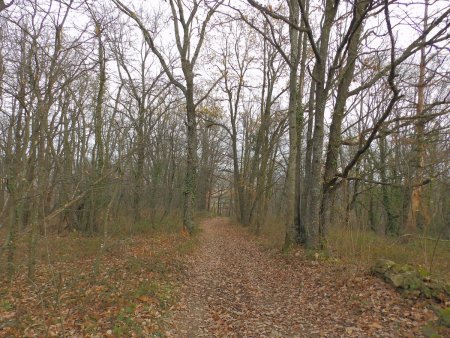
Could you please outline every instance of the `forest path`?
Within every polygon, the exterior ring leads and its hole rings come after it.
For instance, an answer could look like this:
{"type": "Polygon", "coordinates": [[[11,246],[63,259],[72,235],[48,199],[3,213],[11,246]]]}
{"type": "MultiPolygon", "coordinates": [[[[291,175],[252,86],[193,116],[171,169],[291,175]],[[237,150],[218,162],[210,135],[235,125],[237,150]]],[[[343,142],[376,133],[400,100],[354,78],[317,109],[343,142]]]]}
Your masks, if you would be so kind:
{"type": "Polygon", "coordinates": [[[201,225],[200,244],[188,263],[188,269],[182,285],[180,302],[174,307],[170,321],[174,326],[165,334],[175,337],[342,337],[380,336],[387,337],[420,336],[420,328],[431,315],[425,307],[416,308],[379,280],[368,275],[351,273],[346,267],[316,262],[295,256],[290,258],[264,250],[244,229],[233,225],[225,218],[206,219],[201,225]]]}

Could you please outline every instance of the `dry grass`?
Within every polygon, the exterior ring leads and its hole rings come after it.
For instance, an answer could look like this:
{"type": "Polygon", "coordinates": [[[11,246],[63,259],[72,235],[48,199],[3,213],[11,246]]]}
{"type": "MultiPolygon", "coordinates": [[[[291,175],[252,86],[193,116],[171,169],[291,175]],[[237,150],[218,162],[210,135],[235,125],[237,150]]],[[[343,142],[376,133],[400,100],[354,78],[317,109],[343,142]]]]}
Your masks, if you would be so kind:
{"type": "Polygon", "coordinates": [[[328,238],[328,246],[331,256],[350,262],[356,262],[364,267],[371,267],[376,260],[381,258],[393,260],[398,263],[414,265],[428,272],[443,278],[450,279],[450,243],[447,241],[434,240],[427,238],[420,237],[412,238],[406,243],[402,242],[400,238],[390,238],[378,235],[369,231],[358,229],[352,229],[334,228],[330,230],[328,238]]]}
{"type": "MultiPolygon", "coordinates": [[[[442,278],[450,280],[450,242],[420,237],[410,238],[407,243],[402,242],[400,238],[388,238],[366,230],[340,227],[335,227],[330,230],[327,240],[328,244],[328,251],[326,254],[338,259],[346,263],[357,265],[360,269],[369,269],[379,258],[389,259],[402,264],[411,264],[442,278]]],[[[285,233],[284,224],[275,219],[268,219],[266,225],[263,229],[261,235],[261,240],[265,246],[272,248],[281,249],[283,245],[285,233]]]]}
{"type": "MultiPolygon", "coordinates": [[[[109,223],[107,227],[107,235],[105,240],[102,228],[98,233],[92,235],[86,232],[74,231],[64,231],[58,234],[50,228],[47,234],[39,236],[37,252],[37,257],[38,263],[47,264],[56,261],[67,262],[98,255],[103,243],[106,244],[106,249],[111,251],[120,250],[120,247],[128,244],[135,237],[140,235],[149,236],[180,233],[182,226],[181,217],[177,213],[169,214],[162,219],[162,213],[155,213],[154,217],[143,220],[134,224],[132,218],[121,215],[118,220],[109,223]]],[[[18,270],[27,262],[29,229],[19,230],[17,235],[15,255],[16,263],[18,270]]],[[[7,229],[3,228],[0,232],[0,245],[3,245],[7,235],[7,229]]],[[[1,252],[0,259],[0,271],[4,271],[6,255],[1,252]]]]}

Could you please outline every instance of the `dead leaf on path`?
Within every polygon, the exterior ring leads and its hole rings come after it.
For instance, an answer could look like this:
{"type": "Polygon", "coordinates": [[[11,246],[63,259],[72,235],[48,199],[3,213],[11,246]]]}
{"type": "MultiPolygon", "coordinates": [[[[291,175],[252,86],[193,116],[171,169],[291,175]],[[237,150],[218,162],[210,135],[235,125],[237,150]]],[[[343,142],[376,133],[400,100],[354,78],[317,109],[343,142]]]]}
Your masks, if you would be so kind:
{"type": "Polygon", "coordinates": [[[425,324],[426,304],[417,305],[414,312],[418,314],[404,321],[405,313],[411,312],[411,304],[380,281],[363,272],[356,273],[350,268],[332,265],[316,256],[316,260],[302,259],[303,250],[294,251],[289,255],[263,250],[257,240],[241,227],[230,225],[228,218],[207,219],[203,224],[199,239],[199,248],[187,263],[186,275],[180,288],[183,300],[179,306],[175,306],[171,320],[175,324],[171,332],[175,336],[185,336],[184,331],[195,337],[229,336],[258,337],[307,337],[311,336],[330,337],[359,337],[375,335],[390,337],[400,337],[421,336],[420,327],[425,324]]]}
{"type": "Polygon", "coordinates": [[[156,298],[148,295],[142,295],[137,298],[137,299],[142,302],[147,303],[151,303],[158,304],[159,302],[156,298]]]}
{"type": "Polygon", "coordinates": [[[382,325],[376,322],[372,322],[374,323],[370,323],[369,325],[371,328],[378,329],[382,329],[383,327],[382,325]]]}

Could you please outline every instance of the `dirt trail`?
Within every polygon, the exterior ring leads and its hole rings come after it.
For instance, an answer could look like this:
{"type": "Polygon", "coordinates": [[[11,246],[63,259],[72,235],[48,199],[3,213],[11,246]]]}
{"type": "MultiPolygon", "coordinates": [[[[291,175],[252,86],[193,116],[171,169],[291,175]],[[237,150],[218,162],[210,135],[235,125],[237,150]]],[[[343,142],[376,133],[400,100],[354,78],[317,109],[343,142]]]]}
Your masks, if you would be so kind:
{"type": "Polygon", "coordinates": [[[225,337],[365,337],[369,336],[384,337],[418,337],[421,327],[432,315],[430,311],[420,305],[416,308],[378,280],[367,275],[351,273],[346,267],[316,262],[298,257],[288,258],[265,251],[242,229],[232,225],[224,218],[216,218],[203,221],[199,247],[188,263],[188,271],[183,283],[180,302],[175,306],[172,319],[173,327],[166,335],[177,337],[225,337]]]}

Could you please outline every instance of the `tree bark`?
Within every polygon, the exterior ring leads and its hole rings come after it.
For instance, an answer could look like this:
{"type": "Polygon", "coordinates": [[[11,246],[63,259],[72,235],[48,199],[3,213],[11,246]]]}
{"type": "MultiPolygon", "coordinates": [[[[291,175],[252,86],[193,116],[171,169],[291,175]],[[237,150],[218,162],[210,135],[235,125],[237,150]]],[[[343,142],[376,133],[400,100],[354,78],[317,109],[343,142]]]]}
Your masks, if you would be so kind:
{"type": "MultiPolygon", "coordinates": [[[[426,68],[426,51],[424,45],[420,50],[419,76],[417,86],[417,96],[415,128],[415,136],[412,162],[411,167],[413,175],[409,205],[405,228],[406,233],[414,233],[419,229],[424,230],[427,224],[424,210],[424,206],[422,198],[424,186],[420,184],[424,178],[425,139],[425,125],[426,121],[423,117],[425,113],[424,108],[425,108],[426,68]]],[[[424,18],[423,25],[423,31],[426,31],[428,24],[428,12],[429,0],[425,0],[424,18]]],[[[423,39],[426,40],[426,34],[423,39]]]]}
{"type": "Polygon", "coordinates": [[[356,59],[358,55],[358,49],[363,25],[362,22],[366,14],[370,4],[370,0],[359,0],[354,3],[355,8],[353,20],[349,30],[350,32],[348,44],[347,60],[339,81],[336,97],[337,97],[332,115],[332,119],[330,127],[329,138],[324,169],[321,208],[319,218],[319,240],[322,246],[324,244],[327,230],[327,216],[329,212],[331,199],[330,182],[337,172],[339,151],[341,144],[341,137],[342,123],[344,116],[347,98],[348,98],[350,85],[353,79],[356,59]]]}

